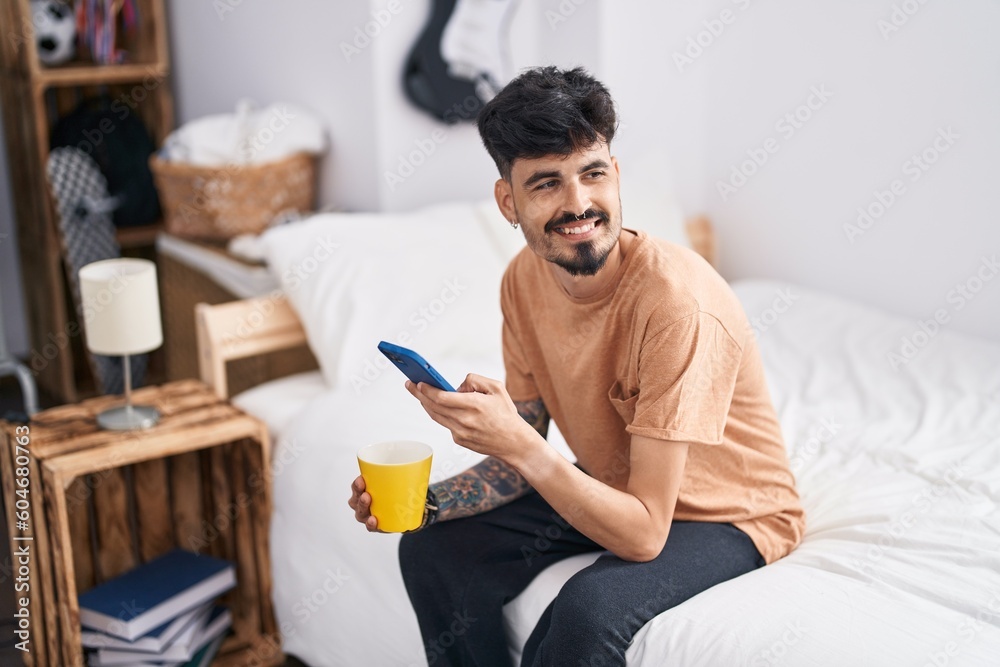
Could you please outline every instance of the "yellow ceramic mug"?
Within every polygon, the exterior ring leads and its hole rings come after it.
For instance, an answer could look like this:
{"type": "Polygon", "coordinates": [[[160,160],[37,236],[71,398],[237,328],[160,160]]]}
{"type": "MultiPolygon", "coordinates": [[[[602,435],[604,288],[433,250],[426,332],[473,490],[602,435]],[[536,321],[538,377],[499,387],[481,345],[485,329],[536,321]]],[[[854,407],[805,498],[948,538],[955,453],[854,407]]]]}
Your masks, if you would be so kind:
{"type": "Polygon", "coordinates": [[[423,516],[433,452],[431,447],[422,443],[410,441],[392,441],[367,445],[359,450],[357,456],[362,476],[365,480],[366,490],[372,497],[371,513],[378,519],[378,529],[388,532],[404,532],[419,527],[423,516]]]}

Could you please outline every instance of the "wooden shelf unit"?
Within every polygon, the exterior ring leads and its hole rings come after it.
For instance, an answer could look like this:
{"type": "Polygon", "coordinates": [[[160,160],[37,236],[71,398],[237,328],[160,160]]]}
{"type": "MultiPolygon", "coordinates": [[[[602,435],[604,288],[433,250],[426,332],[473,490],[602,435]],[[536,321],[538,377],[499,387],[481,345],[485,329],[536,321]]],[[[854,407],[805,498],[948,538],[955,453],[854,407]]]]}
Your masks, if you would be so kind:
{"type": "Polygon", "coordinates": [[[66,86],[81,86],[102,85],[114,83],[121,83],[140,82],[147,78],[156,79],[165,79],[168,73],[167,68],[159,65],[121,65],[101,66],[80,64],[73,66],[67,66],[41,70],[38,74],[37,79],[41,84],[47,87],[66,86]]]}
{"type": "MultiPolygon", "coordinates": [[[[24,298],[31,351],[27,361],[43,391],[64,402],[75,402],[86,389],[81,392],[81,379],[91,376],[89,366],[80,360],[78,333],[81,329],[74,312],[65,305],[70,302],[54,207],[45,172],[50,143],[50,133],[57,119],[73,110],[84,98],[103,93],[124,102],[143,122],[158,146],[174,127],[174,112],[170,81],[166,17],[163,0],[138,0],[140,22],[133,37],[120,44],[129,54],[129,63],[117,65],[98,65],[80,60],[50,69],[40,64],[31,25],[29,0],[1,0],[0,22],[5,28],[4,40],[0,40],[0,95],[12,184],[24,298]]],[[[123,247],[153,246],[156,225],[119,231],[123,247]]]]}

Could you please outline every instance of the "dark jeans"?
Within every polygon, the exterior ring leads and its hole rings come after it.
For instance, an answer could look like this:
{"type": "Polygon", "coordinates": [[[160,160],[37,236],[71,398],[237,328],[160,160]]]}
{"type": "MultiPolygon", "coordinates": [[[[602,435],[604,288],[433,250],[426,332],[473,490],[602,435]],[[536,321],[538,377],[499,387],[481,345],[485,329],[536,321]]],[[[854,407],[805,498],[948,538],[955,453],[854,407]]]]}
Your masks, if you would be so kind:
{"type": "MultiPolygon", "coordinates": [[[[511,666],[503,625],[502,606],[520,593],[547,566],[576,554],[604,549],[567,524],[538,493],[534,492],[509,504],[477,516],[438,523],[422,531],[402,536],[399,557],[406,589],[417,616],[430,667],[451,666],[511,666]]],[[[747,535],[730,524],[674,521],[663,551],[656,559],[643,563],[629,562],[607,553],[569,579],[539,620],[525,646],[522,667],[625,665],[625,653],[635,633],[649,620],[714,585],[761,567],[765,562],[747,535]]]]}

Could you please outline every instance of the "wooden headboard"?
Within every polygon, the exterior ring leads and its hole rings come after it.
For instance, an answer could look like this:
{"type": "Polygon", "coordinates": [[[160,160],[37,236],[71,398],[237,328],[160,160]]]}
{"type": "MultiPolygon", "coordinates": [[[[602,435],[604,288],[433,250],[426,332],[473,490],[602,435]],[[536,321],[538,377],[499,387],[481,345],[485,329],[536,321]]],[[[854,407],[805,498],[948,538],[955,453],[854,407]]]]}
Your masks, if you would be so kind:
{"type": "MultiPolygon", "coordinates": [[[[228,398],[227,364],[231,361],[304,346],[308,344],[305,332],[296,313],[282,293],[235,301],[216,305],[200,303],[195,307],[200,377],[220,398],[228,398]]],[[[716,248],[714,230],[707,217],[701,216],[686,221],[685,229],[693,249],[715,266],[716,248]]],[[[279,371],[272,379],[288,374],[279,371]]]]}
{"type": "Polygon", "coordinates": [[[707,217],[703,216],[700,216],[689,219],[685,224],[685,231],[691,244],[691,247],[703,257],[714,267],[716,266],[716,241],[714,229],[707,217]]]}
{"type": "Polygon", "coordinates": [[[297,314],[281,292],[274,295],[241,300],[215,305],[200,303],[195,308],[200,377],[220,398],[228,398],[227,365],[230,361],[308,345],[306,335],[297,314]]]}

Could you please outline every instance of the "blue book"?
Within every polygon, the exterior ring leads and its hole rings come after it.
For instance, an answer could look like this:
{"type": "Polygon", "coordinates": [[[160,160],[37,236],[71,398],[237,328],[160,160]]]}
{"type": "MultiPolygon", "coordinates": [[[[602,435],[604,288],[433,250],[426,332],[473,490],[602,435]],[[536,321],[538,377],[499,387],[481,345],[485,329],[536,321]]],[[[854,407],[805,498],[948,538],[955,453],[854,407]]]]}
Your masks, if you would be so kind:
{"type": "Polygon", "coordinates": [[[232,616],[226,607],[215,607],[211,609],[205,609],[196,623],[184,631],[176,641],[157,654],[141,652],[103,648],[89,655],[88,664],[92,667],[161,667],[176,665],[195,660],[199,653],[217,639],[222,637],[232,624],[232,616]]]}
{"type": "Polygon", "coordinates": [[[234,587],[236,583],[235,569],[231,563],[209,556],[176,549],[79,595],[80,619],[82,626],[133,641],[172,619],[234,587]]]}
{"type": "Polygon", "coordinates": [[[82,646],[89,648],[110,648],[155,653],[161,651],[175,640],[185,630],[194,623],[200,612],[212,606],[210,602],[185,612],[132,642],[97,631],[84,629],[81,634],[82,646]]]}

